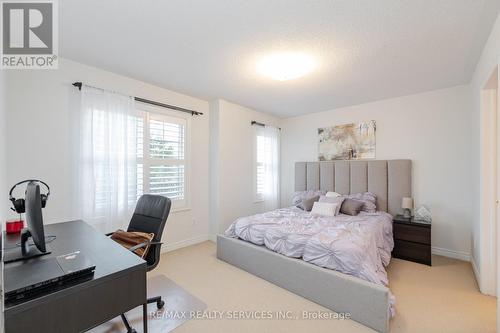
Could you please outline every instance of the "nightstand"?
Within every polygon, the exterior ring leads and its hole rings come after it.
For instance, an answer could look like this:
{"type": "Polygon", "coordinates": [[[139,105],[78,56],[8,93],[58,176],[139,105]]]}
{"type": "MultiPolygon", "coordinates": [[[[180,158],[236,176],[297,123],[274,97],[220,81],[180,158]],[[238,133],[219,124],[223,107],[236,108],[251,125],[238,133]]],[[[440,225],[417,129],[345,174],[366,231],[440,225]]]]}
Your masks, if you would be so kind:
{"type": "Polygon", "coordinates": [[[393,228],[394,248],[392,253],[393,257],[411,261],[431,266],[431,224],[421,223],[413,221],[413,218],[406,218],[401,215],[396,215],[393,219],[393,228]]]}

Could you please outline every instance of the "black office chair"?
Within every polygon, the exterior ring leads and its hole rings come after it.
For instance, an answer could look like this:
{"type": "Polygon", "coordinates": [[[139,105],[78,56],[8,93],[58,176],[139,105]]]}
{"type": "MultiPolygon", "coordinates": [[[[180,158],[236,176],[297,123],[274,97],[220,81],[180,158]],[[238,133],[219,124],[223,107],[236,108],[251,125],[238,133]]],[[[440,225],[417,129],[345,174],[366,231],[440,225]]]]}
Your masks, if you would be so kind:
{"type": "MultiPolygon", "coordinates": [[[[144,259],[147,261],[147,271],[150,271],[156,267],[160,261],[161,239],[162,235],[171,207],[171,200],[166,197],[157,195],[145,194],[140,197],[135,210],[128,227],[127,232],[136,232],[153,233],[154,236],[151,242],[138,244],[128,250],[133,252],[138,249],[150,245],[147,255],[144,259]]],[[[156,303],[158,309],[162,309],[165,303],[160,296],[147,298],[147,304],[156,303]]],[[[125,315],[122,313],[121,317],[129,333],[136,332],[130,325],[125,315]]]]}

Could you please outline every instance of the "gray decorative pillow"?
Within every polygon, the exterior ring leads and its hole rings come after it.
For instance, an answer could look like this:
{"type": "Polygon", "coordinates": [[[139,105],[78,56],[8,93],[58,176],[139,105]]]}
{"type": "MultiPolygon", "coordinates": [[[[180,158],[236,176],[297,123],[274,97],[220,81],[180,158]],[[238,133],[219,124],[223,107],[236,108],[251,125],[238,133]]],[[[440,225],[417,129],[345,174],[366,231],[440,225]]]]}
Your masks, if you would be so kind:
{"type": "Polygon", "coordinates": [[[376,203],[376,195],[370,192],[363,192],[365,193],[360,193],[352,194],[344,196],[346,198],[353,199],[362,202],[364,204],[361,210],[369,213],[373,213],[376,212],[377,208],[376,203]]]}
{"type": "Polygon", "coordinates": [[[296,191],[293,196],[292,199],[292,205],[294,206],[298,206],[302,201],[302,200],[316,196],[324,195],[327,192],[323,191],[308,190],[306,191],[296,191]]]}
{"type": "Polygon", "coordinates": [[[362,210],[364,203],[360,201],[348,198],[346,198],[342,204],[340,211],[342,213],[347,215],[356,216],[362,210]]]}
{"type": "Polygon", "coordinates": [[[320,197],[319,195],[316,196],[304,199],[297,207],[302,209],[305,211],[311,211],[313,207],[314,203],[318,201],[320,197]]]}

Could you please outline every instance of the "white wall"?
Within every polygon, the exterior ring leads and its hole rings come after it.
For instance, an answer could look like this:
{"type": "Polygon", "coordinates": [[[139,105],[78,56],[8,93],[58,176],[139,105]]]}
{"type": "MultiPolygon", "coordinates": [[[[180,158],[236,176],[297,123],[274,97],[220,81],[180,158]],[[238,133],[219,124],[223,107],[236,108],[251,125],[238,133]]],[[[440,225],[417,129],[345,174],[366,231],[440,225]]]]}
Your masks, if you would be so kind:
{"type": "Polygon", "coordinates": [[[254,130],[250,123],[254,120],[268,125],[279,126],[280,120],[275,117],[222,100],[211,101],[211,117],[215,117],[211,122],[211,132],[213,143],[211,159],[213,184],[211,191],[214,204],[212,214],[211,229],[213,233],[220,233],[225,231],[232,221],[241,216],[246,216],[265,211],[267,207],[265,202],[254,202],[253,179],[253,162],[254,130]]]}
{"type": "Polygon", "coordinates": [[[220,112],[219,112],[221,100],[215,100],[210,103],[210,220],[209,231],[211,236],[211,240],[215,242],[216,240],[216,235],[219,234],[220,199],[219,190],[220,192],[219,177],[219,141],[220,143],[219,134],[219,116],[220,112]]]}
{"type": "MultiPolygon", "coordinates": [[[[6,219],[9,205],[8,197],[6,191],[7,186],[6,181],[6,155],[5,110],[5,71],[0,70],[0,191],[3,191],[0,196],[0,232],[4,231],[4,223],[6,219]]],[[[0,333],[4,332],[3,298],[0,302],[0,333]]],[[[3,285],[3,263],[0,263],[0,285],[3,285]]]]}
{"type": "Polygon", "coordinates": [[[452,88],[343,108],[282,120],[282,206],[289,205],[294,189],[294,162],[299,161],[317,161],[317,128],[367,120],[377,120],[376,145],[376,159],[411,159],[413,163],[413,194],[416,205],[425,204],[430,207],[433,217],[432,244],[436,252],[465,259],[469,257],[472,222],[476,211],[473,198],[477,192],[473,173],[475,169],[477,144],[470,126],[473,117],[469,85],[452,88]]]}
{"type": "MultiPolygon", "coordinates": [[[[10,202],[8,201],[6,177],[6,162],[7,158],[6,151],[6,128],[5,123],[6,119],[5,108],[5,71],[0,70],[0,191],[2,191],[0,195],[0,225],[3,226],[6,218],[8,216],[7,211],[8,211],[10,202]]],[[[0,230],[4,230],[1,226],[0,230]]]]}
{"type": "MultiPolygon", "coordinates": [[[[0,195],[0,232],[4,231],[4,224],[8,214],[7,212],[11,203],[8,201],[6,177],[6,160],[7,156],[6,152],[5,113],[5,71],[0,69],[0,191],[2,191],[0,195]]],[[[0,332],[4,333],[3,297],[0,301],[0,332]]],[[[0,265],[0,285],[3,285],[3,261],[0,265]]]]}
{"type": "Polygon", "coordinates": [[[209,212],[209,102],[180,94],[139,81],[64,59],[60,59],[59,70],[9,71],[7,91],[7,131],[8,143],[7,176],[8,184],[31,177],[47,181],[51,186],[51,196],[44,213],[45,223],[54,223],[79,218],[74,207],[78,203],[73,201],[75,188],[74,173],[76,169],[73,153],[73,118],[78,107],[79,90],[71,86],[71,82],[82,81],[91,85],[171,104],[200,111],[205,114],[192,119],[192,154],[191,210],[172,213],[168,220],[164,235],[167,249],[203,240],[208,239],[209,212]]]}
{"type": "Polygon", "coordinates": [[[481,128],[481,125],[484,121],[484,116],[481,111],[481,92],[494,70],[500,63],[500,16],[499,14],[478,63],[471,83],[471,87],[473,96],[473,111],[475,115],[474,120],[471,126],[474,132],[474,144],[479,148],[474,152],[475,168],[473,173],[475,181],[475,190],[479,195],[475,197],[475,210],[473,228],[473,238],[472,257],[475,270],[480,285],[482,287],[481,274],[484,256],[481,255],[481,222],[486,217],[481,208],[484,203],[483,188],[479,185],[483,182],[482,171],[484,166],[481,162],[482,158],[482,150],[485,146],[484,137],[485,134],[481,128]]]}

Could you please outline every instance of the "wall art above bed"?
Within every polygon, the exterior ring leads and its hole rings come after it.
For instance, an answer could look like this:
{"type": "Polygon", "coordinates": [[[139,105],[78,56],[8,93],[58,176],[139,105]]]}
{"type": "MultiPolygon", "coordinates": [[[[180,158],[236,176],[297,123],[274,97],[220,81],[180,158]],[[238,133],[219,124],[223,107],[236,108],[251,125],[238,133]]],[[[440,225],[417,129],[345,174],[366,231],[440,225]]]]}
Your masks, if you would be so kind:
{"type": "Polygon", "coordinates": [[[319,141],[318,148],[318,158],[320,161],[335,160],[362,159],[375,159],[376,143],[375,137],[376,127],[375,119],[370,121],[347,124],[330,127],[318,128],[318,137],[319,141]]]}

